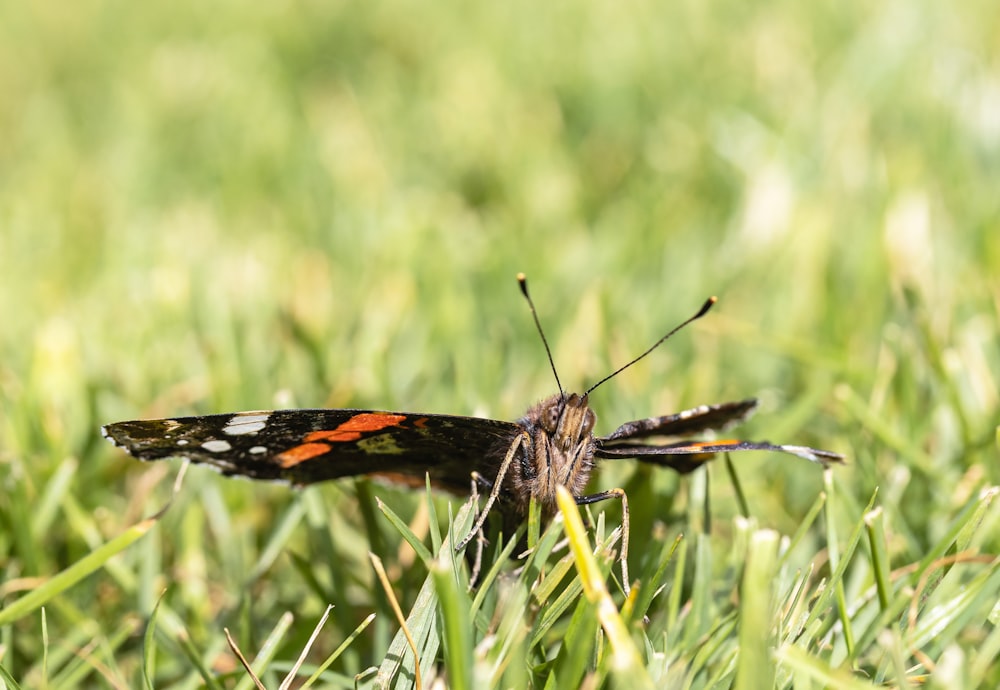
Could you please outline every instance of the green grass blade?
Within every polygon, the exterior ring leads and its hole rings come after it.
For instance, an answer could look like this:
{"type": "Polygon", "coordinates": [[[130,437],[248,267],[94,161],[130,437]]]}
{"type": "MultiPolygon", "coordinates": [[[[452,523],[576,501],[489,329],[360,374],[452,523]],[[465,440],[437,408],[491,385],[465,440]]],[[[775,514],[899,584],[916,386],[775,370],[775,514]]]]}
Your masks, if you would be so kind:
{"type": "Polygon", "coordinates": [[[0,626],[9,624],[22,618],[71,588],[85,578],[107,564],[112,557],[120,553],[145,535],[157,523],[157,516],[143,520],[129,528],[121,534],[102,545],[64,570],[48,579],[42,584],[0,611],[0,626]]]}
{"type": "Polygon", "coordinates": [[[0,677],[5,685],[4,690],[21,690],[21,686],[17,682],[6,669],[3,664],[0,664],[0,677]]]}
{"type": "MultiPolygon", "coordinates": [[[[262,676],[268,669],[278,651],[280,644],[285,638],[292,626],[295,617],[289,612],[285,612],[279,619],[277,623],[268,634],[250,663],[252,669],[258,677],[262,676]]],[[[242,678],[236,684],[234,690],[250,690],[255,684],[250,674],[243,674],[242,678]]]]}
{"type": "Polygon", "coordinates": [[[142,668],[143,680],[147,690],[154,690],[155,665],[156,655],[155,635],[157,619],[161,604],[166,593],[165,590],[157,600],[146,624],[146,629],[143,638],[143,654],[142,656],[143,664],[142,668]]]}
{"type": "Polygon", "coordinates": [[[741,590],[739,629],[739,656],[737,662],[735,690],[748,690],[773,687],[775,674],[774,663],[770,655],[773,640],[770,632],[772,628],[774,587],[779,537],[774,531],[760,530],[752,534],[747,555],[747,565],[741,590]]]}
{"type": "Polygon", "coordinates": [[[390,523],[400,534],[403,538],[414,550],[426,567],[430,565],[433,559],[433,554],[412,531],[407,524],[380,499],[376,498],[375,500],[378,510],[387,518],[390,523]]]}
{"type": "MultiPolygon", "coordinates": [[[[475,687],[473,680],[473,650],[474,646],[473,631],[469,615],[470,603],[464,590],[455,579],[453,566],[445,562],[433,567],[432,574],[438,598],[441,603],[441,614],[444,630],[444,652],[450,687],[460,690],[470,690],[475,687]]],[[[446,558],[452,558],[452,555],[441,554],[446,558]]]]}
{"type": "Polygon", "coordinates": [[[557,502],[565,521],[567,534],[586,598],[596,610],[596,614],[608,638],[611,649],[611,669],[623,682],[627,680],[631,687],[653,689],[653,684],[645,670],[645,666],[606,588],[604,576],[590,550],[585,529],[574,499],[563,486],[557,488],[557,502]]]}

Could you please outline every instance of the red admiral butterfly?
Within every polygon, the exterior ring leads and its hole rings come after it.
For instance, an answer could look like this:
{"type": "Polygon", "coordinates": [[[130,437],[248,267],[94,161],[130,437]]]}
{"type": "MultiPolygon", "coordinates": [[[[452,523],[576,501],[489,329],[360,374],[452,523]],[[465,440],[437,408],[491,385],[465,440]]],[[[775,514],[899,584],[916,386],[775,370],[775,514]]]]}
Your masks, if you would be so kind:
{"type": "MultiPolygon", "coordinates": [[[[683,327],[705,315],[717,300],[712,296],[693,317],[674,328],[641,355],[590,387],[584,394],[566,394],[552,366],[559,392],[529,408],[516,423],[461,416],[341,409],[301,409],[247,412],[112,423],[102,428],[102,435],[143,462],[179,456],[212,466],[224,474],[269,480],[283,480],[299,486],[349,476],[370,475],[418,486],[428,474],[434,485],[458,494],[468,493],[472,476],[491,491],[475,529],[458,545],[464,547],[497,501],[506,513],[523,518],[533,497],[548,515],[555,511],[556,486],[565,485],[581,505],[625,496],[621,489],[585,494],[586,483],[598,459],[636,458],[687,474],[719,452],[760,450],[786,452],[822,464],[844,460],[838,453],[801,446],[739,440],[687,441],[659,444],[646,442],[652,437],[681,437],[724,428],[747,419],[758,403],[755,399],[696,407],[679,413],[627,422],[606,437],[592,434],[597,418],[589,406],[589,396],[597,387],[641,359],[683,327]]],[[[551,363],[552,357],[522,274],[517,276],[551,363]]],[[[623,559],[627,552],[627,505],[623,533],[623,559]]]]}

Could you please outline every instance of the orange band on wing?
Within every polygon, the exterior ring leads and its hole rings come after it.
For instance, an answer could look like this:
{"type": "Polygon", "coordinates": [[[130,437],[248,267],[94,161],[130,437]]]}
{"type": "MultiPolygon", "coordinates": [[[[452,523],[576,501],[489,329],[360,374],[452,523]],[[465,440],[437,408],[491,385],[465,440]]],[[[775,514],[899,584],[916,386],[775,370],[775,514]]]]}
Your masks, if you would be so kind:
{"type": "Polygon", "coordinates": [[[313,431],[304,437],[305,442],[278,454],[276,458],[283,468],[289,468],[317,456],[325,454],[331,450],[330,443],[352,442],[360,439],[365,432],[373,432],[397,425],[406,419],[406,415],[382,413],[361,413],[352,417],[334,429],[313,431]]]}
{"type": "Polygon", "coordinates": [[[406,419],[406,415],[401,415],[382,413],[361,413],[349,419],[333,430],[319,430],[312,432],[305,437],[306,442],[318,441],[341,442],[348,442],[360,439],[363,433],[377,431],[397,425],[406,419]]]}
{"type": "Polygon", "coordinates": [[[689,448],[695,450],[699,448],[721,446],[742,443],[738,440],[732,439],[725,439],[727,440],[704,441],[685,444],[685,448],[689,448]]]}
{"type": "Polygon", "coordinates": [[[275,456],[275,458],[283,468],[289,468],[317,456],[323,455],[332,449],[327,443],[304,443],[293,447],[275,456]]]}

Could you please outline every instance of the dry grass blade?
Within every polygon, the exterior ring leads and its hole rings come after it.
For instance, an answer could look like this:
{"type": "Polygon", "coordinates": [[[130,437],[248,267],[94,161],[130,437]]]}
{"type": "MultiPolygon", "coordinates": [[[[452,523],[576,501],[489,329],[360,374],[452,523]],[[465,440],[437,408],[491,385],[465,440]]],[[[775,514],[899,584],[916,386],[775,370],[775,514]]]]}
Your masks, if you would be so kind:
{"type": "Polygon", "coordinates": [[[238,645],[232,637],[228,628],[223,628],[229,646],[240,662],[253,682],[259,690],[267,690],[253,670],[250,664],[240,650],[238,645]]]}
{"type": "Polygon", "coordinates": [[[388,598],[399,623],[414,656],[415,671],[414,679],[416,690],[422,690],[422,679],[420,667],[419,650],[408,628],[406,618],[402,611],[383,566],[381,559],[373,553],[368,553],[377,575],[388,598]]]}
{"type": "Polygon", "coordinates": [[[298,671],[304,662],[311,648],[327,620],[334,605],[328,605],[321,618],[315,627],[313,631],[292,668],[286,676],[279,687],[279,690],[287,690],[295,679],[298,671]]]}

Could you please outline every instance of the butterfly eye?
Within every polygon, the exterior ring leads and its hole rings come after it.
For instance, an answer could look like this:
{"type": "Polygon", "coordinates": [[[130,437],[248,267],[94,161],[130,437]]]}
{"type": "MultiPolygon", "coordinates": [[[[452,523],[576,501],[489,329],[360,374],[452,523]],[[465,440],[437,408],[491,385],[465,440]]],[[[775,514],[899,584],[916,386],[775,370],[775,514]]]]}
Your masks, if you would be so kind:
{"type": "Polygon", "coordinates": [[[557,429],[562,410],[562,405],[554,404],[545,409],[542,416],[542,422],[547,432],[554,433],[557,429]]]}

